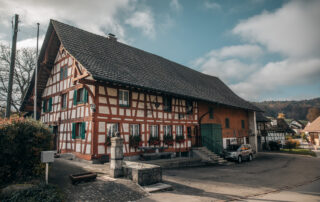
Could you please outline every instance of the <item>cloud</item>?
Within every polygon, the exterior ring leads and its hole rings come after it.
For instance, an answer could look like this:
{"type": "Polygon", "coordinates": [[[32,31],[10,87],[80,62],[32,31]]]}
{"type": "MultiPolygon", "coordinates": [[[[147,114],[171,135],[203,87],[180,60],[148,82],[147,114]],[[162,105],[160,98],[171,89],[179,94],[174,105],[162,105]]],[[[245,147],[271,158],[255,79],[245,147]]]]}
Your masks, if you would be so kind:
{"type": "Polygon", "coordinates": [[[221,9],[221,8],[220,4],[214,2],[206,1],[204,3],[204,7],[207,9],[217,10],[221,9]]]}
{"type": "MultiPolygon", "coordinates": [[[[37,39],[36,37],[34,38],[30,38],[18,41],[17,43],[17,47],[18,49],[21,48],[36,48],[37,39]]],[[[41,47],[44,39],[44,35],[43,35],[39,37],[39,50],[41,47]]]]}
{"type": "Polygon", "coordinates": [[[235,34],[240,36],[245,40],[254,43],[258,43],[266,46],[269,51],[283,54],[284,56],[293,57],[320,56],[320,28],[319,24],[320,14],[319,10],[320,8],[320,1],[291,1],[279,9],[274,12],[264,12],[241,22],[231,31],[235,34]]]}
{"type": "Polygon", "coordinates": [[[126,20],[125,19],[125,23],[135,28],[139,28],[142,30],[143,34],[151,38],[154,38],[155,36],[155,29],[154,20],[152,12],[148,9],[144,9],[143,11],[138,11],[133,13],[131,17],[126,20]]]}
{"type": "Polygon", "coordinates": [[[271,62],[266,64],[263,68],[256,72],[250,75],[247,80],[231,85],[231,88],[241,96],[247,98],[251,100],[260,98],[261,94],[277,91],[277,88],[281,87],[290,86],[294,86],[307,84],[311,85],[319,82],[320,74],[320,58],[315,58],[313,59],[299,60],[289,59],[277,62],[271,62]]]}
{"type": "Polygon", "coordinates": [[[180,11],[182,8],[182,7],[178,0],[171,0],[170,5],[171,8],[176,11],[180,11]]]}
{"type": "Polygon", "coordinates": [[[217,76],[227,83],[234,83],[239,82],[244,79],[253,71],[259,66],[255,63],[248,64],[242,61],[243,59],[250,60],[254,60],[258,57],[262,55],[263,51],[259,46],[246,44],[245,45],[229,46],[224,47],[218,50],[213,50],[206,54],[206,55],[195,60],[192,65],[198,67],[201,72],[215,76],[217,76]]]}
{"type": "Polygon", "coordinates": [[[113,32],[120,39],[125,39],[125,30],[120,24],[116,17],[119,11],[129,10],[134,6],[134,2],[132,3],[128,0],[110,0],[106,1],[102,0],[97,0],[93,3],[89,1],[81,0],[67,0],[69,1],[59,0],[52,1],[46,0],[17,0],[13,1],[9,0],[2,0],[0,10],[0,24],[4,25],[8,27],[11,17],[15,13],[19,13],[21,22],[20,27],[27,27],[33,25],[37,22],[40,22],[41,26],[45,28],[50,18],[66,22],[71,22],[76,26],[90,31],[102,35],[106,32],[113,32]]]}

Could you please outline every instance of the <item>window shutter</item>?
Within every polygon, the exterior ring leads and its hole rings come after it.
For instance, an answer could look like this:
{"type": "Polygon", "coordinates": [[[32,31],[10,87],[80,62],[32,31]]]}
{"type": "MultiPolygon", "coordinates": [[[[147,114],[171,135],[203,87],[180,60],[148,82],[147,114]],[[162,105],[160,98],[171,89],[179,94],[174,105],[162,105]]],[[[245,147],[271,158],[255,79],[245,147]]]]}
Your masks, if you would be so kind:
{"type": "Polygon", "coordinates": [[[74,90],[73,99],[73,105],[77,105],[77,90],[74,90]]]}
{"type": "Polygon", "coordinates": [[[63,80],[63,69],[65,68],[61,67],[60,70],[60,80],[63,80]]]}
{"type": "Polygon", "coordinates": [[[72,123],[72,139],[75,139],[76,135],[76,123],[72,123]]]}
{"type": "Polygon", "coordinates": [[[81,139],[85,139],[85,134],[86,130],[85,132],[86,126],[86,122],[82,122],[81,127],[81,139]]]}
{"type": "Polygon", "coordinates": [[[49,107],[48,111],[52,111],[52,96],[49,100],[49,107]]]}
{"type": "Polygon", "coordinates": [[[84,88],[83,87],[84,93],[83,91],[84,95],[84,99],[83,102],[86,103],[88,102],[88,91],[84,88]]]}
{"type": "Polygon", "coordinates": [[[43,112],[45,112],[45,108],[46,102],[45,100],[42,101],[43,107],[43,112]]]}

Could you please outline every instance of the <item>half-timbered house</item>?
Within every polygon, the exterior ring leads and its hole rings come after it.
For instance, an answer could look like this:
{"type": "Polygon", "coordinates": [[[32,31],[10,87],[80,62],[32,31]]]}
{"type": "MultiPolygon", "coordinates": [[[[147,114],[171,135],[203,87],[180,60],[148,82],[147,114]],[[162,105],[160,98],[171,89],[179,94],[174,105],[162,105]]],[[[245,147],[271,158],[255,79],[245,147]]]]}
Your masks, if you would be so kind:
{"type": "MultiPolygon", "coordinates": [[[[117,41],[115,35],[100,36],[51,19],[38,60],[37,106],[38,116],[42,121],[53,127],[53,131],[57,134],[56,148],[60,152],[71,152],[81,158],[88,159],[94,159],[110,154],[110,137],[118,133],[124,140],[123,150],[126,157],[141,154],[143,148],[158,147],[170,152],[188,152],[194,146],[213,144],[217,153],[225,146],[234,142],[256,144],[256,130],[255,111],[259,110],[255,106],[239,97],[234,93],[218,78],[204,74],[161,57],[127,45],[117,41]]],[[[32,81],[20,110],[32,113],[34,94],[34,75],[32,81]]]]}

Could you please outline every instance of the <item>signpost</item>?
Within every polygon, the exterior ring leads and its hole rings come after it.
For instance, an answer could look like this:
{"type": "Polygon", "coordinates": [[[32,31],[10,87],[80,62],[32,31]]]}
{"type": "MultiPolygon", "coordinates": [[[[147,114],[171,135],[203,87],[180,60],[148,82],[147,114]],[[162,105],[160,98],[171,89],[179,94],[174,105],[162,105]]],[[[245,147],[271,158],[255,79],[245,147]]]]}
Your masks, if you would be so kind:
{"type": "Polygon", "coordinates": [[[48,176],[49,168],[48,163],[53,162],[54,162],[54,155],[55,151],[42,151],[41,154],[41,161],[42,163],[46,163],[46,171],[45,176],[46,184],[48,184],[48,176]]]}

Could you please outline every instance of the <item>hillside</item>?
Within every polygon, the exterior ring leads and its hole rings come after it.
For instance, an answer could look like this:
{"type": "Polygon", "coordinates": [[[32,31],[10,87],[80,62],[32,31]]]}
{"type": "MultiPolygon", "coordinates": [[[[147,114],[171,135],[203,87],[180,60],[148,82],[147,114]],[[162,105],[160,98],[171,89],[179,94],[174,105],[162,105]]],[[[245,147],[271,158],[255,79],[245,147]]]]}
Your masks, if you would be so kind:
{"type": "Polygon", "coordinates": [[[254,105],[255,104],[263,110],[265,111],[265,115],[268,116],[277,117],[278,113],[281,112],[285,114],[286,118],[292,118],[298,120],[307,120],[307,116],[309,108],[319,108],[320,110],[320,97],[315,99],[296,101],[272,101],[254,102],[254,105]]]}

